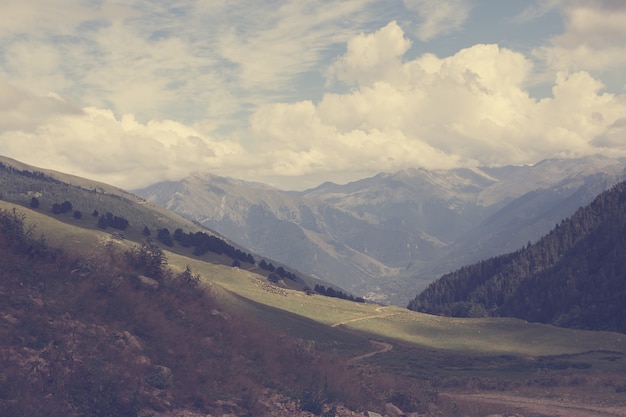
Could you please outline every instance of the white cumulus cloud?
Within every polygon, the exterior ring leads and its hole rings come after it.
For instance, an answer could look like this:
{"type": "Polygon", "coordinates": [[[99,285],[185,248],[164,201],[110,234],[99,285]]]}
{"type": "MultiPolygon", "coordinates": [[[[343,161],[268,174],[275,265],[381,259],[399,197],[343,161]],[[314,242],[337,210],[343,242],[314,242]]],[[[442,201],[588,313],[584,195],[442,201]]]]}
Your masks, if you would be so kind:
{"type": "Polygon", "coordinates": [[[457,165],[491,165],[532,163],[551,156],[578,156],[602,152],[600,137],[616,141],[614,132],[621,131],[623,116],[626,112],[626,97],[601,92],[604,85],[586,72],[558,72],[553,83],[552,96],[539,100],[530,97],[525,84],[533,73],[533,62],[521,53],[493,45],[475,45],[448,57],[425,54],[410,61],[402,57],[409,47],[399,26],[393,22],[373,34],[356,36],[348,44],[347,52],[332,65],[330,75],[354,87],[347,93],[327,93],[319,103],[305,102],[264,106],[253,117],[253,134],[262,140],[267,149],[274,149],[283,174],[302,175],[312,171],[369,170],[374,172],[412,166],[446,168],[457,165]]]}
{"type": "Polygon", "coordinates": [[[67,113],[51,115],[34,128],[27,130],[11,130],[0,133],[0,154],[7,155],[33,165],[66,172],[130,188],[145,186],[156,180],[178,180],[193,171],[220,170],[231,155],[242,154],[240,145],[231,141],[217,141],[200,133],[193,128],[171,120],[153,120],[147,123],[138,122],[132,114],[126,114],[118,118],[109,110],[94,108],[84,108],[80,114],[67,113]]]}
{"type": "Polygon", "coordinates": [[[621,71],[626,63],[626,2],[619,1],[603,0],[590,2],[588,1],[562,0],[555,3],[563,15],[565,20],[564,32],[553,38],[549,44],[535,49],[534,54],[545,60],[551,68],[559,70],[584,70],[602,72],[621,71]]]}

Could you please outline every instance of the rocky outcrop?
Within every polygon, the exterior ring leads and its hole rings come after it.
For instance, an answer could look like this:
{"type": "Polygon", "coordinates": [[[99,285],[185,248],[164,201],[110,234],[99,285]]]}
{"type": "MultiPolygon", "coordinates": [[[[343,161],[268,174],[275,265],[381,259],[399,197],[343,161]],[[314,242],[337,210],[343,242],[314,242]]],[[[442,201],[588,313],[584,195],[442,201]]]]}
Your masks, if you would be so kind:
{"type": "Polygon", "coordinates": [[[141,275],[138,278],[141,286],[148,289],[155,290],[159,288],[159,283],[157,280],[141,275]]]}

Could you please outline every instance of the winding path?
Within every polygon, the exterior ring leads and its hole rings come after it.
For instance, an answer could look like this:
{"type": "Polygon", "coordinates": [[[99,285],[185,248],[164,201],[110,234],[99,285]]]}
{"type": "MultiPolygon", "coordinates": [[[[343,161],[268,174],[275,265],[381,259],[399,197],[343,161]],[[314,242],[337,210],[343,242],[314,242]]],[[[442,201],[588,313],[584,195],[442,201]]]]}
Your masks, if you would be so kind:
{"type": "MultiPolygon", "coordinates": [[[[348,360],[347,364],[353,364],[378,354],[388,352],[393,349],[393,345],[389,343],[372,340],[368,342],[373,346],[377,348],[377,350],[364,354],[354,357],[348,360]]],[[[393,315],[393,313],[383,313],[383,310],[387,307],[382,306],[375,309],[378,314],[360,317],[342,321],[331,325],[331,327],[336,327],[350,323],[365,320],[386,317],[393,315]]]]}
{"type": "Polygon", "coordinates": [[[394,346],[389,343],[370,340],[369,343],[374,346],[378,348],[376,351],[371,352],[351,358],[348,362],[348,364],[353,364],[360,361],[378,354],[388,352],[392,350],[394,346]]]}
{"type": "MultiPolygon", "coordinates": [[[[391,314],[379,314],[360,317],[339,322],[331,325],[331,327],[336,327],[350,323],[365,320],[377,318],[385,317],[393,315],[393,313],[389,313],[391,314]]],[[[379,313],[381,313],[383,309],[387,308],[383,306],[384,307],[378,307],[375,311],[379,313]]]]}

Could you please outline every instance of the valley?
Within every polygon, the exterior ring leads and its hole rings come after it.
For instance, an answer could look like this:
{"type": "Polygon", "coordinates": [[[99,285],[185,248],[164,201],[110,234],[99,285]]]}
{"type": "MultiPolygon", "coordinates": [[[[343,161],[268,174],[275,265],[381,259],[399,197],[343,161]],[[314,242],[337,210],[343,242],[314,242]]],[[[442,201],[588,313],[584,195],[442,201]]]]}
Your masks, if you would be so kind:
{"type": "Polygon", "coordinates": [[[254,252],[288,265],[306,274],[331,283],[374,302],[404,306],[420,291],[441,275],[468,264],[517,249],[537,240],[559,222],[590,202],[596,195],[626,178],[626,165],[623,161],[601,157],[588,157],[577,159],[550,159],[531,166],[445,170],[409,169],[393,173],[384,173],[347,184],[326,183],[306,191],[284,191],[262,184],[198,172],[179,181],[158,183],[135,192],[148,200],[218,232],[254,252]]]}
{"type": "MultiPolygon", "coordinates": [[[[199,277],[200,287],[218,304],[206,313],[211,317],[222,318],[227,327],[232,317],[243,317],[276,333],[280,341],[289,340],[306,354],[306,360],[316,362],[314,351],[338,363],[333,374],[345,389],[353,384],[390,384],[389,390],[377,394],[383,402],[368,406],[384,413],[384,402],[392,403],[406,411],[425,416],[455,416],[482,417],[515,413],[525,417],[563,415],[620,416],[626,404],[624,384],[626,372],[626,335],[616,332],[569,329],[508,318],[460,318],[436,316],[412,311],[398,306],[353,302],[308,292],[286,279],[271,282],[263,271],[255,265],[243,263],[233,267],[230,257],[214,254],[195,256],[189,248],[162,245],[168,268],[179,275],[188,268],[199,277]]],[[[131,226],[122,233],[98,228],[92,218],[78,219],[68,215],[54,215],[46,208],[32,209],[28,204],[30,194],[19,192],[15,201],[0,200],[0,209],[10,213],[14,209],[23,214],[26,228],[36,240],[41,235],[50,247],[96,259],[111,250],[124,252],[138,246],[145,237],[141,230],[145,224],[155,231],[164,224],[194,230],[197,225],[146,202],[107,197],[105,193],[98,196],[98,203],[89,199],[90,191],[71,188],[73,205],[88,213],[96,203],[131,219],[131,226]]],[[[38,196],[48,206],[62,199],[53,186],[46,186],[38,196]]],[[[3,313],[3,326],[10,329],[17,313],[3,313]]],[[[343,392],[347,402],[361,397],[343,392]]],[[[260,351],[249,355],[266,355],[267,351],[260,351]]],[[[259,345],[258,349],[267,349],[267,345],[259,345]]],[[[195,406],[180,405],[190,410],[195,406]]]]}

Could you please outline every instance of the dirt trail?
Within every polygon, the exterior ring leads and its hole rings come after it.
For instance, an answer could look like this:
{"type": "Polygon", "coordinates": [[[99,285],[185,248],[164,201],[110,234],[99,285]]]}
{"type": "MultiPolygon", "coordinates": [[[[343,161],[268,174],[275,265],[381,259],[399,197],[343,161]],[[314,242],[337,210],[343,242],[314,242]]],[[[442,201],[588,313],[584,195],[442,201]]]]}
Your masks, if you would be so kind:
{"type": "Polygon", "coordinates": [[[571,400],[551,400],[540,398],[529,398],[504,394],[491,393],[469,394],[461,394],[441,393],[457,401],[466,401],[472,403],[480,403],[507,406],[507,411],[538,414],[543,416],[558,417],[626,417],[626,406],[606,406],[582,404],[571,400]]]}
{"type": "MultiPolygon", "coordinates": [[[[385,317],[393,315],[393,313],[388,313],[390,314],[379,314],[361,317],[356,318],[343,321],[336,323],[331,325],[331,327],[336,327],[350,323],[365,320],[377,318],[385,317]]],[[[384,308],[385,310],[385,307],[379,307],[374,311],[381,313],[384,308]]]]}
{"type": "MultiPolygon", "coordinates": [[[[357,362],[368,358],[378,354],[387,352],[393,349],[393,345],[389,343],[370,340],[369,343],[373,346],[377,348],[377,350],[361,355],[352,358],[348,360],[348,364],[353,364],[357,362]]],[[[331,327],[336,327],[350,323],[365,320],[377,318],[385,317],[393,315],[393,313],[386,314],[382,312],[386,307],[382,306],[375,309],[378,314],[361,317],[356,318],[343,321],[331,325],[331,327]]]]}
{"type": "Polygon", "coordinates": [[[373,356],[382,353],[388,352],[393,349],[393,345],[389,344],[389,343],[370,340],[369,343],[374,346],[378,348],[376,351],[371,352],[351,358],[348,362],[348,364],[353,364],[357,362],[373,356]]]}

